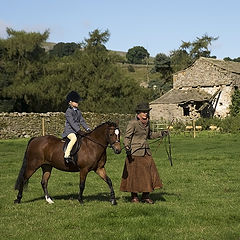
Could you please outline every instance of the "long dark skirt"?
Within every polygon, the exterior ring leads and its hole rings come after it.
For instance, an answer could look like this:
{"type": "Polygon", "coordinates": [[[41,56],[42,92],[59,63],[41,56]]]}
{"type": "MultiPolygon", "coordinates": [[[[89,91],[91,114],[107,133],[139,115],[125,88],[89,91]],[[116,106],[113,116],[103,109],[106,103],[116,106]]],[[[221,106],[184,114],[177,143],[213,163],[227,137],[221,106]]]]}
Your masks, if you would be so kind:
{"type": "Polygon", "coordinates": [[[126,158],[120,187],[120,190],[126,192],[134,192],[138,193],[143,192],[151,192],[155,189],[161,188],[163,186],[156,167],[155,163],[151,155],[146,154],[146,155],[142,157],[134,156],[133,155],[131,159],[126,158]]]}

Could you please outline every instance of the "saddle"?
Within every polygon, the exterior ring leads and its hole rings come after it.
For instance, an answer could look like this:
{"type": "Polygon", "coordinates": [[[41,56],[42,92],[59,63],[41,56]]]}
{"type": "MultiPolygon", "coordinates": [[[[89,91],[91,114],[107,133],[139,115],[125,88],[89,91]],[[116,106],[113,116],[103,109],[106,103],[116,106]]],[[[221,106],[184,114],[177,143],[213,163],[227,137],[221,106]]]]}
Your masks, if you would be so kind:
{"type": "MultiPolygon", "coordinates": [[[[77,140],[75,144],[74,144],[70,153],[70,155],[73,159],[76,162],[78,158],[77,153],[79,150],[80,149],[82,136],[81,135],[77,135],[77,140]]],[[[65,153],[67,146],[70,141],[71,140],[66,137],[62,139],[64,142],[63,148],[63,152],[65,153]]]]}

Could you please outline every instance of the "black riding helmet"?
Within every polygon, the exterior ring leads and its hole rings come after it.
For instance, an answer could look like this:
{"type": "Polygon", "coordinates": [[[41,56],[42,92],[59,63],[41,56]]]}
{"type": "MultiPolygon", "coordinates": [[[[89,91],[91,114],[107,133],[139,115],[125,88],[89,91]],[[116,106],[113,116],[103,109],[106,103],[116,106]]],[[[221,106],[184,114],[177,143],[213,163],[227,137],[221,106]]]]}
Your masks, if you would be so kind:
{"type": "Polygon", "coordinates": [[[72,91],[67,95],[66,99],[69,104],[70,101],[74,102],[78,102],[77,103],[81,100],[80,96],[77,92],[73,91],[72,91]]]}

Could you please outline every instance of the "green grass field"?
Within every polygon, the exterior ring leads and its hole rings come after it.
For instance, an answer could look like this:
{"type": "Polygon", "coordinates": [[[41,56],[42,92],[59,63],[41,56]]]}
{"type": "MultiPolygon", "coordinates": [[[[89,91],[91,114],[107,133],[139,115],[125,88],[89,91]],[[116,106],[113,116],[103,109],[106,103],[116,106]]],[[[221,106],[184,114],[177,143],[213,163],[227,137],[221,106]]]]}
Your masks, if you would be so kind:
{"type": "Polygon", "coordinates": [[[55,203],[51,205],[45,202],[40,182],[41,178],[41,170],[37,171],[29,181],[28,188],[23,195],[22,203],[17,205],[13,203],[17,193],[13,188],[20,168],[27,141],[23,139],[17,140],[0,140],[0,173],[0,216],[0,239],[15,239],[20,240],[33,239],[82,239],[86,240],[93,239],[103,240],[110,239],[138,240],[151,239],[193,239],[220,240],[218,239],[235,240],[240,240],[240,135],[219,135],[209,136],[203,134],[194,139],[187,136],[171,136],[172,143],[173,167],[169,164],[163,143],[159,146],[152,142],[151,146],[154,158],[164,185],[163,189],[154,191],[151,196],[155,201],[155,205],[139,204],[133,204],[129,202],[130,198],[129,193],[120,192],[119,189],[125,154],[115,155],[109,148],[106,170],[113,183],[118,203],[117,207],[109,204],[109,190],[106,184],[93,172],[88,174],[84,196],[85,205],[81,205],[77,202],[79,179],[79,173],[66,173],[54,169],[51,176],[48,189],[55,203]]]}

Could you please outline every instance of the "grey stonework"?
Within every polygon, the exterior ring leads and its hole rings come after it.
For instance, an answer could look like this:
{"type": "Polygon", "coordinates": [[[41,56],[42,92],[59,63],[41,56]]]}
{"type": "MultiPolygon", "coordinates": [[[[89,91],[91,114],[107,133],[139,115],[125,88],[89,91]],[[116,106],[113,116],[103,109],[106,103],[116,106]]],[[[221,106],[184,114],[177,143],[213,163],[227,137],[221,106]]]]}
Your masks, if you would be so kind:
{"type": "MultiPolygon", "coordinates": [[[[65,117],[63,112],[36,113],[0,113],[0,139],[4,139],[25,138],[35,137],[43,135],[43,125],[45,135],[53,135],[61,138],[61,135],[63,131],[65,122],[65,117]]],[[[97,126],[107,121],[113,121],[118,123],[122,133],[122,135],[126,128],[126,125],[130,119],[135,116],[132,114],[100,114],[87,112],[82,114],[89,126],[93,129],[97,126]]]]}
{"type": "Polygon", "coordinates": [[[226,61],[209,58],[205,58],[201,57],[192,65],[186,69],[178,72],[173,77],[173,89],[168,92],[159,98],[150,103],[151,109],[151,120],[167,121],[178,120],[187,121],[196,119],[202,116],[214,116],[222,118],[226,117],[229,114],[231,102],[231,97],[235,88],[240,88],[240,63],[236,62],[226,61]]]}

